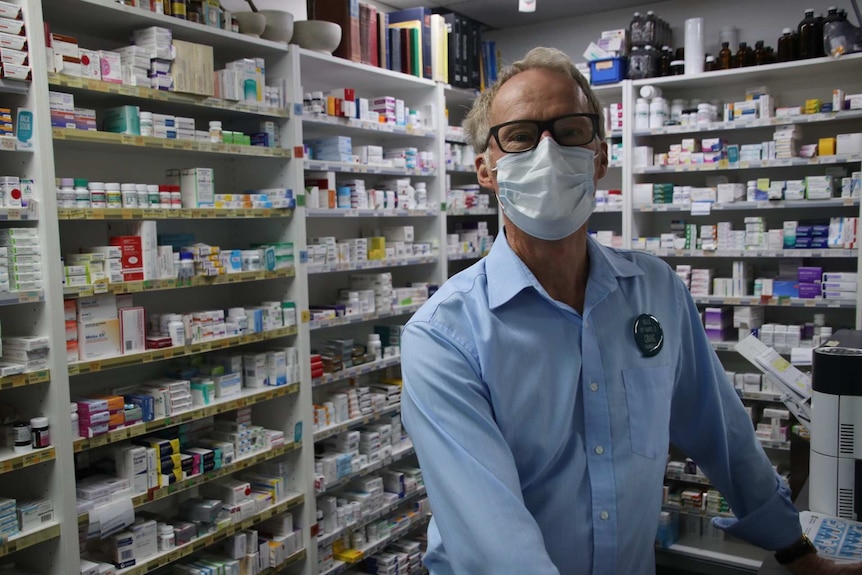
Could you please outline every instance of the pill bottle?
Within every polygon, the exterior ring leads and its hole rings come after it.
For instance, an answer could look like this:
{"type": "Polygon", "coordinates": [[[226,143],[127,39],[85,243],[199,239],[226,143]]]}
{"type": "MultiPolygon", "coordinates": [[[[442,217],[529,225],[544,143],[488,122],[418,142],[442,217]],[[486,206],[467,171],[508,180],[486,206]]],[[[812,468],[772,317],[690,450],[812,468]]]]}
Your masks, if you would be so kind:
{"type": "Polygon", "coordinates": [[[163,209],[170,209],[171,205],[171,186],[165,185],[158,185],[159,203],[159,207],[163,209]]]}
{"type": "Polygon", "coordinates": [[[140,126],[140,135],[145,136],[152,137],[154,134],[154,125],[153,116],[152,112],[148,112],[142,111],[139,118],[140,126]]]}
{"type": "Polygon", "coordinates": [[[209,121],[209,135],[211,143],[223,143],[223,138],[222,121],[209,121]]]}
{"type": "Polygon", "coordinates": [[[167,326],[167,335],[171,338],[172,346],[178,346],[185,345],[186,341],[185,325],[181,317],[176,314],[170,314],[172,317],[177,315],[178,319],[172,319],[167,326]]]}
{"type": "Polygon", "coordinates": [[[37,449],[49,447],[51,444],[48,417],[35,417],[30,420],[30,424],[32,443],[32,447],[37,449]]]}
{"type": "Polygon", "coordinates": [[[70,405],[71,431],[72,431],[71,436],[73,440],[80,438],[79,423],[78,407],[76,403],[72,402],[70,405]]]}
{"type": "Polygon", "coordinates": [[[121,192],[122,208],[134,208],[138,207],[137,188],[135,184],[131,184],[125,183],[120,186],[121,192]]]}
{"type": "Polygon", "coordinates": [[[649,129],[649,123],[650,105],[647,99],[643,98],[638,98],[636,101],[635,112],[636,116],[635,123],[635,131],[645,131],[649,129]]]}
{"type": "Polygon", "coordinates": [[[174,528],[171,524],[158,523],[158,548],[160,552],[171,550],[175,547],[175,535],[174,528]]]}
{"type": "Polygon", "coordinates": [[[13,449],[14,453],[25,453],[32,450],[32,440],[30,423],[25,422],[16,422],[13,426],[13,440],[14,444],[13,449]]]}
{"type": "Polygon", "coordinates": [[[147,208],[149,203],[148,194],[148,186],[145,184],[134,184],[137,201],[137,207],[142,208],[147,208]]]}
{"type": "Polygon", "coordinates": [[[76,178],[74,181],[75,205],[76,208],[90,208],[90,192],[87,186],[88,184],[87,180],[76,178]]]}
{"type": "Polygon", "coordinates": [[[92,208],[107,208],[106,191],[105,184],[101,182],[89,182],[88,187],[90,198],[90,204],[92,208]]]}
{"type": "Polygon", "coordinates": [[[650,103],[649,108],[649,129],[657,129],[664,126],[666,118],[666,101],[660,97],[654,97],[650,103]]]}
{"type": "Polygon", "coordinates": [[[160,207],[160,188],[161,186],[149,184],[147,187],[147,192],[148,198],[147,207],[152,209],[156,209],[160,207]]]}
{"type": "Polygon", "coordinates": [[[194,263],[194,256],[192,253],[184,252],[180,254],[180,260],[179,279],[189,279],[193,278],[195,274],[194,263]]]}
{"type": "Polygon", "coordinates": [[[382,345],[380,335],[375,333],[373,333],[368,335],[368,340],[367,344],[368,354],[373,362],[382,359],[382,345]]]}
{"type": "Polygon", "coordinates": [[[314,114],[324,114],[325,112],[323,93],[322,91],[313,91],[312,94],[312,101],[311,112],[314,114]]]}
{"type": "Polygon", "coordinates": [[[415,193],[416,209],[427,209],[427,191],[425,182],[417,182],[415,189],[415,193]]]}
{"type": "Polygon", "coordinates": [[[170,209],[182,209],[182,196],[180,191],[179,186],[171,186],[170,197],[170,209]]]}
{"type": "Polygon", "coordinates": [[[75,208],[75,199],[74,178],[61,178],[57,191],[57,197],[58,207],[65,208],[75,208]]]}
{"type": "MultiPolygon", "coordinates": [[[[123,198],[120,183],[104,183],[107,208],[119,208],[123,207],[123,198]]],[[[91,195],[91,202],[92,200],[92,193],[91,195]]]]}

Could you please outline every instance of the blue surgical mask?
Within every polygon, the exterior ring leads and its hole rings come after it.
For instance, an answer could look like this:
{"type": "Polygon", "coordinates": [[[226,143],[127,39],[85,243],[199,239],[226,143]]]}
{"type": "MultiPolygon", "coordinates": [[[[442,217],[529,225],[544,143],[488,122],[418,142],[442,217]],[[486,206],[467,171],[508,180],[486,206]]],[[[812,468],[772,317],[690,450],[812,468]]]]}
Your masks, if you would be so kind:
{"type": "Polygon", "coordinates": [[[549,137],[542,139],[536,149],[527,152],[505,155],[497,162],[496,169],[500,200],[504,214],[520,229],[531,236],[545,240],[560,240],[572,234],[584,225],[595,208],[595,151],[581,147],[563,147],[549,137]]]}

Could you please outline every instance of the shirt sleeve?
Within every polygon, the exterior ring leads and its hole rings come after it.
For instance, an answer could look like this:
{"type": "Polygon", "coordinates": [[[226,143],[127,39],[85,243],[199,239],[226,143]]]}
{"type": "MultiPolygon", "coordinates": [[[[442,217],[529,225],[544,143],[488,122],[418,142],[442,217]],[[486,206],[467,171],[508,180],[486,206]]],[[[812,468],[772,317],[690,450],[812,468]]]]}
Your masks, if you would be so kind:
{"type": "Polygon", "coordinates": [[[752,423],[704,331],[698,310],[687,289],[678,280],[676,286],[681,312],[680,316],[681,344],[671,414],[671,442],[697,462],[715,486],[727,500],[736,518],[715,518],[712,523],[733,535],[765,549],[776,550],[788,546],[800,538],[802,533],[797,511],[791,502],[789,489],[781,477],[776,474],[754,433],[752,423]]]}
{"type": "Polygon", "coordinates": [[[478,361],[455,337],[442,327],[425,322],[409,323],[402,334],[402,373],[404,380],[402,399],[403,422],[415,446],[436,523],[453,573],[458,574],[493,573],[529,573],[535,575],[559,575],[549,557],[538,524],[526,508],[522,497],[519,478],[512,453],[495,422],[486,386],[481,379],[478,361]]]}

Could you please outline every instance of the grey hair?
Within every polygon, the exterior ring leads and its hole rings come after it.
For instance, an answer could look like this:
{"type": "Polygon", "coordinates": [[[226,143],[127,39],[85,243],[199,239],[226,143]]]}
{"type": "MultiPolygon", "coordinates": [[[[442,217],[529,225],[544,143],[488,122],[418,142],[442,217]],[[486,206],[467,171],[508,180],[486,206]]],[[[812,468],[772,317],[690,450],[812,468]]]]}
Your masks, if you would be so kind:
{"type": "Polygon", "coordinates": [[[587,81],[564,52],[554,48],[538,47],[533,49],[521,60],[515,62],[501,71],[496,82],[478,96],[463,123],[467,139],[477,154],[485,151],[490,129],[490,112],[493,101],[501,86],[520,72],[533,69],[547,70],[571,76],[587,99],[591,110],[600,116],[598,137],[605,140],[604,122],[601,104],[587,81]]]}

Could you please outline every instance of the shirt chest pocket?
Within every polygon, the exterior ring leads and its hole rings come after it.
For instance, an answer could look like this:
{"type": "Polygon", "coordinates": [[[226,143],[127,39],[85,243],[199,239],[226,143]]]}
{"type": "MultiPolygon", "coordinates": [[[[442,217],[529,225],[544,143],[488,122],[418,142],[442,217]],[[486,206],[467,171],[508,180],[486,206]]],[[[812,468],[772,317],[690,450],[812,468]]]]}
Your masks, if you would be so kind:
{"type": "Polygon", "coordinates": [[[623,369],[623,376],[628,412],[628,418],[631,446],[634,453],[647,458],[654,459],[667,454],[669,443],[669,429],[673,382],[671,366],[660,366],[623,369]]]}

